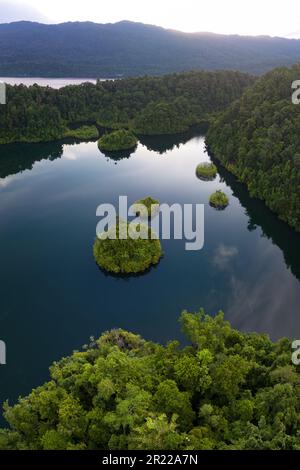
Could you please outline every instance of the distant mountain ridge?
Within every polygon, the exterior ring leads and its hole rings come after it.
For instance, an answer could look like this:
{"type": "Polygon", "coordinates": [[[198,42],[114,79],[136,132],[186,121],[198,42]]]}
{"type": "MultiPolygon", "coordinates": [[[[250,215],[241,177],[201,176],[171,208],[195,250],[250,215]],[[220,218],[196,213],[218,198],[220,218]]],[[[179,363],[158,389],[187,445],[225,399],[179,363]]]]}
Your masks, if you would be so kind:
{"type": "Polygon", "coordinates": [[[260,74],[278,66],[287,66],[300,61],[300,40],[264,36],[250,37],[252,36],[222,35],[211,33],[185,33],[160,27],[127,21],[115,23],[101,24],[89,22],[71,22],[54,25],[23,21],[11,23],[0,24],[0,76],[87,77],[85,78],[132,76],[148,74],[153,75],[190,70],[204,69],[208,70],[227,69],[260,74]]]}

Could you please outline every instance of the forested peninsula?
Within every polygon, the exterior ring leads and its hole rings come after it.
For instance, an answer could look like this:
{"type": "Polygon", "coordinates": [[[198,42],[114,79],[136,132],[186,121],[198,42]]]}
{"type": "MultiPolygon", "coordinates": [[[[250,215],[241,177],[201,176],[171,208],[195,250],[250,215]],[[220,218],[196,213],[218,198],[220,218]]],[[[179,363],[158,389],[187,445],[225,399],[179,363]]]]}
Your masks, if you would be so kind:
{"type": "Polygon", "coordinates": [[[292,82],[300,79],[300,64],[289,68],[279,68],[267,74],[255,82],[253,86],[246,90],[242,97],[231,105],[211,123],[207,136],[207,144],[213,156],[217,159],[242,182],[246,183],[251,196],[262,199],[269,208],[296,230],[300,232],[300,105],[292,104],[292,82]]]}
{"type": "MultiPolygon", "coordinates": [[[[147,77],[124,79],[112,81],[98,81],[96,85],[89,83],[64,87],[58,90],[36,85],[28,87],[22,86],[7,86],[7,104],[0,107],[0,145],[15,142],[36,142],[57,140],[69,136],[85,136],[90,134],[85,127],[83,131],[74,132],[74,128],[89,124],[111,129],[129,129],[138,135],[173,134],[187,130],[190,126],[207,122],[214,113],[224,110],[228,105],[241,96],[245,89],[255,81],[252,76],[238,72],[203,72],[199,71],[168,75],[160,77],[147,77]]],[[[95,135],[93,127],[91,134],[95,135]]]]}

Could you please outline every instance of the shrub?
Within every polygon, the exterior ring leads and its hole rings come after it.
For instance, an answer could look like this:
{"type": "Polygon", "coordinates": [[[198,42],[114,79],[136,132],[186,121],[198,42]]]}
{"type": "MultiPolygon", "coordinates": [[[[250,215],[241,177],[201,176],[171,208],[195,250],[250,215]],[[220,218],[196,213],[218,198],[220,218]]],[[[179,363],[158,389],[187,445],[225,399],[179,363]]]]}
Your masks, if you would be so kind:
{"type": "Polygon", "coordinates": [[[121,129],[108,134],[104,134],[98,141],[98,146],[101,151],[114,151],[125,150],[134,148],[137,144],[137,139],[133,133],[127,130],[121,129]]]}
{"type": "Polygon", "coordinates": [[[82,140],[89,140],[96,139],[99,137],[99,133],[97,128],[95,127],[97,126],[84,126],[74,129],[68,129],[66,132],[65,137],[71,137],[82,140]]]}
{"type": "Polygon", "coordinates": [[[217,173],[217,168],[213,163],[205,162],[200,164],[199,164],[196,169],[196,173],[197,177],[203,180],[212,180],[216,177],[217,173]]]}
{"type": "Polygon", "coordinates": [[[211,206],[217,209],[224,209],[228,206],[229,202],[229,199],[227,195],[223,192],[219,190],[218,190],[210,196],[209,202],[211,206]]]}

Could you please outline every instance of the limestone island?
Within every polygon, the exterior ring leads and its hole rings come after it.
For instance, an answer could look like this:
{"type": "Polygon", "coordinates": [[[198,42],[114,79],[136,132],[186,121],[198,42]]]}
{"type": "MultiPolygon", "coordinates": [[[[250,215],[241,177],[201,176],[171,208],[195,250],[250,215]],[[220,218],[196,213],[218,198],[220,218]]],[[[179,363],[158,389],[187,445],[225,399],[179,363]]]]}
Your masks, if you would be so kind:
{"type": "Polygon", "coordinates": [[[108,152],[114,152],[122,150],[128,150],[133,149],[137,146],[138,141],[135,135],[131,132],[122,128],[121,130],[117,130],[110,133],[105,134],[100,138],[98,142],[98,146],[101,151],[108,152]]]}
{"type": "Polygon", "coordinates": [[[219,210],[223,210],[224,209],[228,206],[229,202],[229,198],[228,197],[225,193],[220,190],[218,190],[210,196],[209,202],[211,206],[219,210]]]}
{"type": "Polygon", "coordinates": [[[95,260],[99,267],[108,272],[115,274],[135,274],[144,272],[153,265],[157,264],[162,256],[162,250],[160,241],[157,237],[152,239],[153,233],[147,225],[141,224],[135,224],[119,221],[120,222],[110,228],[108,232],[104,232],[97,237],[94,243],[93,251],[95,260]],[[138,232],[143,231],[148,234],[148,239],[136,238],[132,238],[131,230],[138,232]],[[121,239],[120,235],[124,230],[127,235],[127,239],[121,239]],[[116,235],[115,239],[112,237],[116,235]]]}
{"type": "Polygon", "coordinates": [[[203,162],[198,165],[196,169],[196,174],[198,178],[203,180],[205,181],[209,181],[214,180],[217,174],[217,167],[212,163],[207,162],[203,162]]]}

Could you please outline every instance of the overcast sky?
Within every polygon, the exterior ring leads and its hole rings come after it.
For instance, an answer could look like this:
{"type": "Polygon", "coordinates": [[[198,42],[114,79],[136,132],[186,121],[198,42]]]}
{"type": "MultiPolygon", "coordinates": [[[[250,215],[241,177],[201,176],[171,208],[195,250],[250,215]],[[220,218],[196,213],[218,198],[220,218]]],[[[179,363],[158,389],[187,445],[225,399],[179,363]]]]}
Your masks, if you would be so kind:
{"type": "Polygon", "coordinates": [[[125,20],[138,21],[189,32],[198,31],[207,31],[227,34],[272,35],[270,36],[300,37],[300,15],[299,0],[183,0],[110,0],[106,1],[96,0],[86,0],[82,1],[74,0],[20,0],[4,1],[0,0],[0,23],[22,20],[29,20],[50,23],[57,23],[69,21],[92,21],[101,23],[114,22],[125,20]]]}

